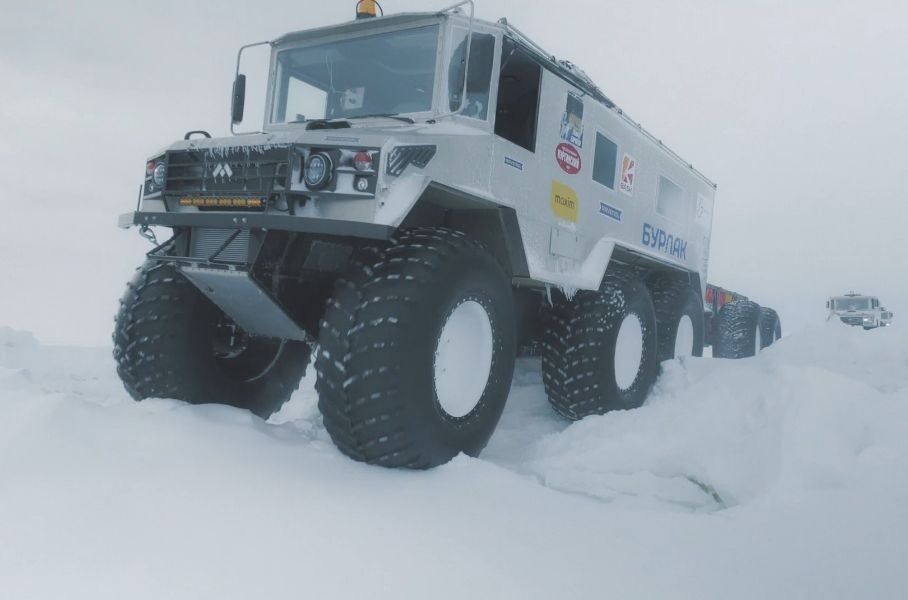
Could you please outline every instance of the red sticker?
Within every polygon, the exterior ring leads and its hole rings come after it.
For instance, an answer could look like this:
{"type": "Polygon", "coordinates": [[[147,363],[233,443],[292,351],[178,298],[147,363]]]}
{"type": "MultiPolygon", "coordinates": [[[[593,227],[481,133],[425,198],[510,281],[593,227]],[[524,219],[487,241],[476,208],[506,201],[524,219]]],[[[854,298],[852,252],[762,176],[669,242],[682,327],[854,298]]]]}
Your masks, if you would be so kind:
{"type": "Polygon", "coordinates": [[[555,156],[556,160],[562,170],[569,174],[577,174],[581,169],[582,163],[580,154],[572,145],[565,143],[561,143],[556,147],[555,156]]]}

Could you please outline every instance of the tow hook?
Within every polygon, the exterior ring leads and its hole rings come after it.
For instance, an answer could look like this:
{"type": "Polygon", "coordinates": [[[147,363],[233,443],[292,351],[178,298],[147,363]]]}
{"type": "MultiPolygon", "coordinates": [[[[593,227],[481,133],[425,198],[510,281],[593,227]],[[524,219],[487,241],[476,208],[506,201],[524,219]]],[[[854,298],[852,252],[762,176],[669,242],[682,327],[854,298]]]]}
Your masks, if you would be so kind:
{"type": "Polygon", "coordinates": [[[146,225],[142,225],[139,230],[139,234],[153,244],[158,247],[159,243],[154,232],[150,227],[146,225]]]}

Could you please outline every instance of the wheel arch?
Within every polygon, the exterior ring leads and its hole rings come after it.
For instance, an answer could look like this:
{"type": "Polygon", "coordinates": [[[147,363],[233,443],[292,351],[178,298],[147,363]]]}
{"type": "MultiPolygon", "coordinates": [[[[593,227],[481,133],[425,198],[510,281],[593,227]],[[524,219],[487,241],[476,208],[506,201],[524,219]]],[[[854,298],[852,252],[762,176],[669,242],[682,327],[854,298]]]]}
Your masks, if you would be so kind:
{"type": "Polygon", "coordinates": [[[399,229],[409,229],[417,227],[448,227],[462,232],[485,245],[501,264],[511,278],[529,278],[529,269],[516,212],[512,207],[502,206],[455,188],[433,182],[429,184],[401,224],[399,229]]]}
{"type": "Polygon", "coordinates": [[[635,270],[646,283],[655,278],[670,278],[685,282],[700,294],[702,303],[703,283],[699,273],[679,266],[657,260],[621,246],[616,246],[605,272],[618,268],[629,268],[635,270]]]}

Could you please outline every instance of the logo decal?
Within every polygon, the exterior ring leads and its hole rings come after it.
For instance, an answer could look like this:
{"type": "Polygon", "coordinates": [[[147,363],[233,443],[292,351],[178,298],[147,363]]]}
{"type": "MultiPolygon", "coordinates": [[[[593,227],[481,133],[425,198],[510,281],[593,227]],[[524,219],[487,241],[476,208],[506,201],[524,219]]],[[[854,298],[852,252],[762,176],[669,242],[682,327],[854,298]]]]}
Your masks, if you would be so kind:
{"type": "Polygon", "coordinates": [[[565,111],[562,116],[560,127],[560,138],[578,147],[582,147],[583,137],[583,117],[584,107],[582,97],[568,91],[565,111]]]}
{"type": "Polygon", "coordinates": [[[572,175],[577,173],[581,170],[582,162],[579,152],[572,146],[566,143],[561,143],[556,147],[555,154],[556,160],[560,168],[565,172],[572,175]]]}
{"type": "Polygon", "coordinates": [[[506,156],[504,158],[504,164],[512,167],[518,170],[523,171],[523,164],[515,159],[510,157],[506,156]]]}
{"type": "Polygon", "coordinates": [[[600,202],[599,209],[599,213],[618,222],[622,222],[622,210],[618,208],[603,202],[600,202]]]}
{"type": "Polygon", "coordinates": [[[623,156],[621,164],[620,191],[628,195],[633,195],[633,193],[636,177],[636,159],[625,153],[623,156]]]}
{"type": "Polygon", "coordinates": [[[687,246],[687,242],[681,238],[673,235],[660,228],[644,223],[642,233],[641,243],[646,246],[673,257],[683,260],[687,259],[686,252],[687,246]]]}
{"type": "Polygon", "coordinates": [[[216,179],[222,177],[226,179],[230,179],[233,175],[233,171],[228,163],[219,163],[213,168],[212,176],[216,179]]]}
{"type": "Polygon", "coordinates": [[[550,204],[552,212],[558,217],[565,220],[575,222],[577,221],[579,202],[576,193],[573,189],[566,185],[556,181],[552,181],[551,188],[550,204]]]}

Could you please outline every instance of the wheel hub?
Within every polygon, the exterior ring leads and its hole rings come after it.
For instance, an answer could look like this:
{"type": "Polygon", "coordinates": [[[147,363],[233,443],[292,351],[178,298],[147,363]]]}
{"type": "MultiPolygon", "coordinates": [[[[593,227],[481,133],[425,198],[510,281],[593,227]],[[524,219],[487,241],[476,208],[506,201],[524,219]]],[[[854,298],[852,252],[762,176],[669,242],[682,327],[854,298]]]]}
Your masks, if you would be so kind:
{"type": "Polygon", "coordinates": [[[436,397],[443,411],[452,417],[458,418],[468,415],[479,403],[484,393],[491,369],[494,348],[491,321],[485,308],[479,302],[468,300],[460,303],[449,314],[443,327],[436,347],[434,365],[434,377],[436,397]]]}
{"type": "Polygon", "coordinates": [[[258,380],[269,373],[283,353],[285,342],[281,340],[271,340],[252,337],[226,316],[222,316],[217,323],[211,343],[212,354],[216,363],[233,378],[241,382],[250,382],[258,380]]]}
{"type": "Polygon", "coordinates": [[[247,349],[248,343],[248,335],[227,318],[223,317],[217,324],[216,331],[212,343],[212,349],[216,358],[232,359],[239,356],[247,349]]]}
{"type": "Polygon", "coordinates": [[[693,356],[694,334],[694,328],[692,320],[689,315],[684,314],[679,321],[675,340],[674,357],[693,356]]]}
{"type": "Polygon", "coordinates": [[[638,376],[643,359],[643,345],[644,339],[643,326],[637,314],[628,314],[621,323],[616,340],[615,357],[615,380],[618,387],[622,390],[627,390],[632,387],[638,376]]]}

